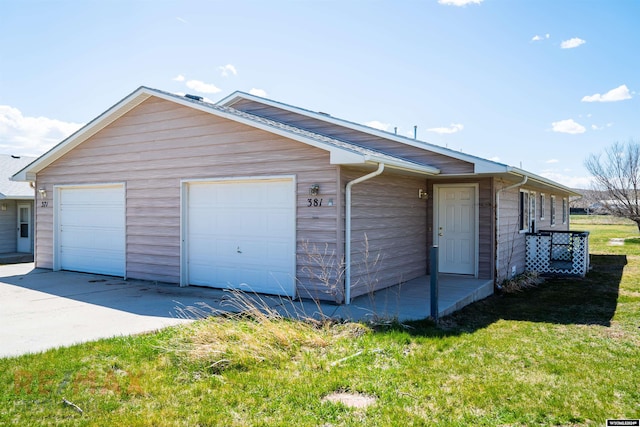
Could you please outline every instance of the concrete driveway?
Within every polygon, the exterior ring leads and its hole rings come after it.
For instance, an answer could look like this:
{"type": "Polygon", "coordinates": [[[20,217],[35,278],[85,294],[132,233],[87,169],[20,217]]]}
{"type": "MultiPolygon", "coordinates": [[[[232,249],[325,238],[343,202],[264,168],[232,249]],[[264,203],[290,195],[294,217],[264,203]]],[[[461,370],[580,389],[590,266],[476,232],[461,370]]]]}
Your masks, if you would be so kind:
{"type": "Polygon", "coordinates": [[[219,290],[193,287],[181,288],[175,285],[133,280],[124,281],[118,278],[98,275],[41,269],[34,269],[32,262],[27,264],[0,265],[0,357],[12,356],[43,351],[49,349],[103,338],[148,332],[190,321],[180,309],[203,302],[219,309],[227,293],[219,290]]]}
{"type": "MultiPolygon", "coordinates": [[[[192,321],[198,313],[188,312],[187,308],[207,306],[200,314],[207,315],[240,311],[237,296],[223,290],[191,286],[182,288],[176,285],[137,280],[125,280],[109,276],[34,268],[33,262],[0,266],[0,358],[44,351],[53,348],[110,337],[143,333],[192,321]]],[[[318,302],[265,295],[243,294],[243,298],[251,299],[256,307],[267,309],[291,318],[335,318],[355,320],[370,320],[376,318],[406,320],[425,318],[428,314],[429,302],[428,278],[424,276],[408,282],[400,287],[392,287],[375,293],[375,298],[368,294],[354,299],[351,305],[338,305],[328,302],[318,302]]],[[[469,303],[469,292],[476,292],[479,280],[472,281],[471,285],[454,286],[450,284],[442,286],[442,310],[457,309],[460,302],[469,303]]]]}

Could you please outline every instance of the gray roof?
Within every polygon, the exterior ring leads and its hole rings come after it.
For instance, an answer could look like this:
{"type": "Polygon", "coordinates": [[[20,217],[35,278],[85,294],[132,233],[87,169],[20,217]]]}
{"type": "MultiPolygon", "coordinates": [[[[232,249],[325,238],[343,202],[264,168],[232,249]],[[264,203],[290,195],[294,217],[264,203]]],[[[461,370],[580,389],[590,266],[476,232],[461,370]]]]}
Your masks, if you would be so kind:
{"type": "Polygon", "coordinates": [[[36,159],[35,157],[20,156],[16,156],[0,154],[0,199],[20,199],[35,198],[35,192],[28,182],[19,182],[11,181],[10,177],[36,159]]]}
{"type": "Polygon", "coordinates": [[[351,164],[358,165],[368,163],[373,164],[383,162],[388,168],[410,171],[422,174],[433,175],[441,172],[437,168],[407,159],[379,152],[353,143],[322,135],[300,128],[261,117],[232,108],[192,99],[171,93],[142,86],[70,136],[45,153],[27,166],[17,170],[13,175],[13,179],[24,181],[35,180],[36,174],[50,164],[142,102],[152,96],[159,97],[239,122],[312,145],[330,152],[332,164],[351,164]]]}
{"type": "Polygon", "coordinates": [[[534,182],[541,186],[555,188],[572,195],[580,195],[573,190],[559,183],[524,170],[420,141],[413,140],[354,123],[346,121],[251,95],[238,92],[217,103],[206,102],[201,97],[185,96],[142,86],[28,165],[15,172],[12,179],[23,181],[34,181],[40,171],[150,97],[154,96],[190,107],[311,145],[329,152],[331,164],[360,166],[365,164],[372,165],[383,163],[387,167],[428,176],[504,176],[514,179],[527,178],[529,182],[534,182]],[[324,135],[295,126],[232,108],[235,97],[244,97],[305,114],[331,123],[402,143],[472,163],[474,167],[474,173],[458,175],[442,175],[440,169],[430,165],[363,146],[356,143],[324,135]]]}
{"type": "Polygon", "coordinates": [[[256,115],[235,109],[236,108],[211,103],[182,96],[172,93],[152,88],[144,87],[148,90],[174,98],[183,102],[186,101],[201,106],[206,106],[208,109],[217,111],[245,119],[252,122],[261,124],[274,129],[278,129],[286,132],[313,140],[323,144],[361,154],[374,157],[381,160],[394,161],[400,161],[409,165],[420,167],[430,166],[411,160],[394,156],[351,142],[324,135],[294,126],[256,115]]]}

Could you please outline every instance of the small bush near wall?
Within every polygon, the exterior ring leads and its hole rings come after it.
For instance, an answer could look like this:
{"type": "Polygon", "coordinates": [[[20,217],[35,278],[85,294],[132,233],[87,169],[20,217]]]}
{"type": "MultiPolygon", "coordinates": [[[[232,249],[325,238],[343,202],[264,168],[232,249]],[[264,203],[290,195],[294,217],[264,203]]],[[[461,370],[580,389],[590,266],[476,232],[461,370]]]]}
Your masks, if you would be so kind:
{"type": "Polygon", "coordinates": [[[532,288],[537,286],[544,282],[544,278],[540,277],[538,273],[534,271],[529,271],[515,276],[509,279],[505,279],[499,286],[499,290],[503,293],[511,293],[520,292],[526,289],[532,288]]]}

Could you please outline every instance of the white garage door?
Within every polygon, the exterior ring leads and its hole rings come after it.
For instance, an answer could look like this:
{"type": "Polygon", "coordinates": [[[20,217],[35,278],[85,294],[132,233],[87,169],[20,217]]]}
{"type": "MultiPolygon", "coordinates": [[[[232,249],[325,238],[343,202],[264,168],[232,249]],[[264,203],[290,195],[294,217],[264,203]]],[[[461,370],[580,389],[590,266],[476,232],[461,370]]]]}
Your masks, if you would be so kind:
{"type": "Polygon", "coordinates": [[[293,179],[261,179],[253,180],[202,182],[191,182],[187,184],[186,200],[186,237],[187,279],[188,284],[225,288],[232,288],[271,294],[295,296],[295,195],[293,179]]]}
{"type": "Polygon", "coordinates": [[[57,268],[68,270],[120,276],[125,276],[125,198],[124,185],[111,185],[84,187],[62,187],[59,191],[59,200],[57,206],[57,268]]]}

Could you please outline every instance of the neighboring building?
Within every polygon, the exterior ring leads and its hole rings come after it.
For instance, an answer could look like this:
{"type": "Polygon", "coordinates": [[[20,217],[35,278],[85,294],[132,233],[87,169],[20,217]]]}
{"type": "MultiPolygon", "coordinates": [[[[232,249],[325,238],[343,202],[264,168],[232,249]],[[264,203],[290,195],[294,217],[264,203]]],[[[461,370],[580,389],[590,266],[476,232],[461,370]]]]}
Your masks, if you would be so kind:
{"type": "Polygon", "coordinates": [[[569,229],[568,198],[577,193],[562,185],[520,169],[274,101],[238,92],[213,105],[193,96],[179,96],[143,86],[19,172],[13,178],[33,182],[47,193],[37,203],[36,267],[90,272],[189,285],[251,289],[258,292],[340,301],[428,274],[430,246],[439,245],[439,272],[497,281],[525,270],[524,233],[533,229],[569,229]]]}
{"type": "Polygon", "coordinates": [[[0,254],[13,254],[17,253],[32,254],[34,241],[33,234],[33,222],[34,188],[27,182],[15,182],[10,180],[11,176],[33,161],[34,157],[6,155],[0,155],[0,254]]]}

